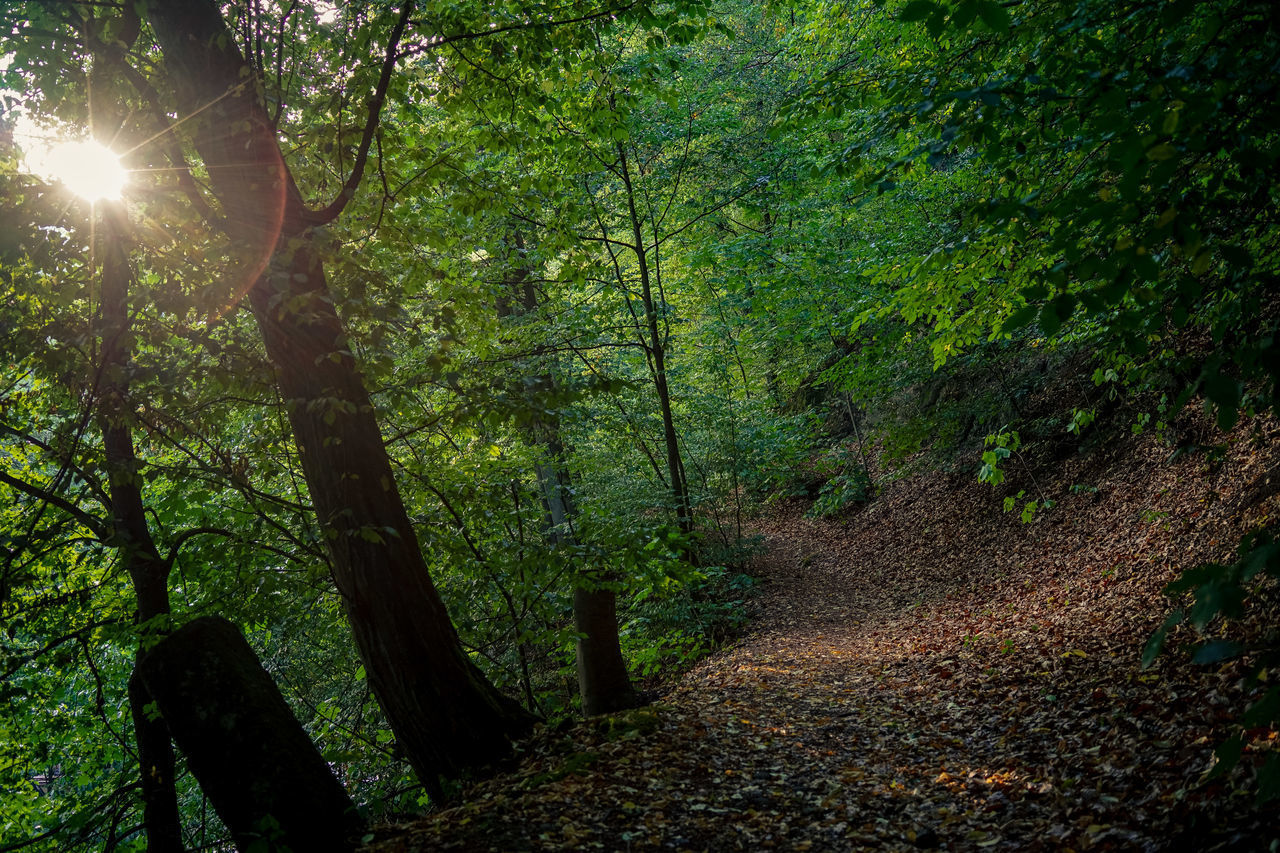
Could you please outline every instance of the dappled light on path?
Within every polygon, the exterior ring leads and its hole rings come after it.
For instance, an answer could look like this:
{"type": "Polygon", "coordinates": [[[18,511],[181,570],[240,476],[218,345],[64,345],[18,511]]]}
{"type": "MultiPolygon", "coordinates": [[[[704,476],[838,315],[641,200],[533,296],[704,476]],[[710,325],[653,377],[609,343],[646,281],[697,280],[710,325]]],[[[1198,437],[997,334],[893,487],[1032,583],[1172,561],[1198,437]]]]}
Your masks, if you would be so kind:
{"type": "MultiPolygon", "coordinates": [[[[1147,440],[1118,463],[1069,459],[1057,488],[1092,477],[1098,491],[1066,498],[1058,509],[1027,526],[1003,512],[988,488],[962,478],[931,474],[898,482],[867,509],[839,521],[816,521],[786,507],[758,524],[770,550],[754,567],[764,587],[749,634],[694,668],[652,708],[540,736],[517,772],[476,787],[462,804],[386,843],[378,849],[551,850],[845,850],[872,849],[1031,850],[1262,849],[1280,834],[1278,820],[1224,780],[1202,781],[1216,746],[1249,699],[1237,664],[1192,669],[1183,657],[1165,655],[1147,672],[1138,667],[1142,644],[1170,606],[1160,591],[1177,571],[1201,560],[1225,557],[1245,526],[1236,497],[1277,460],[1258,453],[1227,459],[1230,477],[1192,460],[1169,463],[1167,446],[1147,440]]],[[[1274,505],[1245,507],[1255,520],[1274,505]]]]}

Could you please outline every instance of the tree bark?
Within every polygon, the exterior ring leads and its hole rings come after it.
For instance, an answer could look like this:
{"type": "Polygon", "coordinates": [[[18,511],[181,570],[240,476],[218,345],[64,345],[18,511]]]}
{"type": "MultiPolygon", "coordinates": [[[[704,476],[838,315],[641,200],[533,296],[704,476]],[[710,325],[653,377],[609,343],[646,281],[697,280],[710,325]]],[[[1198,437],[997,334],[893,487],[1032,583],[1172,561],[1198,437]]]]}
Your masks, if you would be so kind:
{"type": "Polygon", "coordinates": [[[165,721],[148,716],[143,710],[149,699],[136,682],[137,665],[143,658],[148,639],[166,631],[171,607],[167,587],[170,567],[159,553],[150,532],[143,503],[129,412],[129,363],[131,355],[128,292],[131,275],[127,255],[127,221],[121,204],[103,201],[101,223],[102,258],[99,379],[95,412],[103,443],[111,504],[113,541],[130,577],[137,603],[136,619],[140,635],[134,676],[129,683],[129,698],[138,755],[148,853],[179,853],[184,849],[176,790],[176,760],[165,721]]]}
{"type": "Polygon", "coordinates": [[[368,395],[329,292],[322,263],[310,246],[311,216],[282,157],[254,72],[243,60],[213,0],[170,3],[152,0],[146,13],[162,49],[187,127],[206,166],[229,235],[248,250],[253,282],[248,295],[277,377],[317,515],[333,560],[334,574],[373,691],[419,778],[433,795],[441,794],[440,776],[453,777],[507,755],[511,740],[528,732],[534,719],[517,703],[498,693],[466,656],[431,579],[398,490],[368,395]]]}
{"type": "Polygon", "coordinates": [[[147,706],[154,701],[138,675],[138,663],[135,659],[135,669],[128,683],[128,694],[138,753],[143,801],[143,820],[147,835],[147,853],[180,853],[184,850],[180,814],[176,796],[175,755],[168,727],[162,717],[153,717],[147,713],[147,706]]]}
{"type": "Polygon", "coordinates": [[[641,289],[641,295],[653,377],[660,406],[671,491],[679,529],[686,535],[693,533],[693,520],[691,502],[673,414],[666,365],[666,345],[659,328],[657,307],[653,296],[649,262],[641,221],[635,204],[635,195],[625,147],[618,142],[619,172],[625,187],[641,289]]]}
{"type": "Polygon", "coordinates": [[[269,849],[291,849],[297,851],[352,851],[360,844],[366,823],[292,712],[277,687],[235,625],[220,617],[201,617],[173,632],[148,652],[138,666],[140,680],[158,708],[206,795],[242,851],[265,839],[269,849]]]}
{"type": "MultiPolygon", "coordinates": [[[[616,593],[589,572],[581,570],[575,575],[573,598],[576,670],[583,715],[591,716],[636,707],[642,698],[633,686],[621,651],[616,606],[616,593]]],[[[525,431],[529,440],[543,449],[547,460],[536,466],[536,475],[546,511],[548,538],[557,547],[574,544],[572,528],[575,509],[570,490],[558,420],[552,415],[537,418],[525,431]]],[[[506,283],[506,291],[499,298],[498,315],[504,317],[536,310],[538,303],[536,292],[529,282],[529,270],[519,262],[506,283]]],[[[555,378],[549,371],[540,376],[540,387],[555,388],[555,378]]],[[[513,241],[517,251],[524,251],[524,240],[517,232],[513,241]]]]}
{"type": "MultiPolygon", "coordinates": [[[[129,292],[132,275],[128,259],[129,231],[126,211],[120,202],[102,201],[99,240],[101,257],[98,379],[95,402],[97,423],[102,437],[112,515],[112,537],[134,588],[140,637],[128,693],[137,751],[148,853],[180,853],[184,850],[176,787],[176,758],[165,721],[145,714],[149,698],[137,678],[137,665],[150,638],[167,630],[171,606],[168,592],[169,564],[159,554],[146,519],[131,424],[129,364],[132,356],[129,292]]],[[[94,61],[91,72],[94,91],[100,92],[99,108],[94,114],[94,133],[104,137],[113,131],[121,109],[106,93],[110,91],[109,76],[116,73],[123,61],[123,51],[133,44],[141,28],[137,12],[125,6],[114,43],[103,44],[92,29],[86,30],[94,61]]]]}
{"type": "MultiPolygon", "coordinates": [[[[580,697],[585,717],[638,707],[642,702],[639,693],[634,689],[621,651],[615,591],[606,585],[607,579],[581,568],[576,575],[573,602],[574,625],[577,638],[575,645],[576,667],[580,697]]],[[[552,427],[542,442],[552,461],[538,467],[538,479],[544,495],[553,541],[558,545],[572,543],[571,520],[575,512],[563,464],[558,428],[552,427]]],[[[542,433],[549,429],[543,424],[542,433]]]]}
{"type": "Polygon", "coordinates": [[[573,602],[575,631],[579,634],[576,646],[576,664],[580,697],[585,717],[634,708],[644,703],[632,684],[620,649],[615,591],[604,588],[588,589],[579,584],[574,591],[573,602]]]}

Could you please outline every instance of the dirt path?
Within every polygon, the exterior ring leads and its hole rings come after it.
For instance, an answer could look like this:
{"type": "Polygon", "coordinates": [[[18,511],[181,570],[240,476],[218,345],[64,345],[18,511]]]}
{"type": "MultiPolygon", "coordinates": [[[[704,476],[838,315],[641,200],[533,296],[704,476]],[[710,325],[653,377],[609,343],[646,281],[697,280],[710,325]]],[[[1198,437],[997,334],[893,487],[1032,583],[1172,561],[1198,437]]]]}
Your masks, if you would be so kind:
{"type": "Polygon", "coordinates": [[[695,668],[652,708],[543,735],[532,744],[519,770],[474,788],[464,804],[435,816],[376,848],[384,850],[860,850],[1266,849],[1280,834],[1280,821],[1222,783],[1197,784],[1229,722],[1247,703],[1238,668],[1195,669],[1167,660],[1144,674],[1137,665],[1142,642],[1169,607],[1159,591],[1179,567],[1227,553],[1241,527],[1268,507],[1251,507],[1249,520],[1232,510],[1242,492],[1275,462],[1258,452],[1227,460],[1230,476],[1195,461],[1168,464],[1168,448],[1148,441],[1115,470],[1102,461],[1069,460],[1053,485],[1065,497],[1056,511],[1028,526],[1003,513],[989,490],[963,479],[931,475],[897,483],[868,509],[843,521],[812,522],[792,508],[760,524],[769,551],[754,567],[764,586],[751,632],[695,668]]]}

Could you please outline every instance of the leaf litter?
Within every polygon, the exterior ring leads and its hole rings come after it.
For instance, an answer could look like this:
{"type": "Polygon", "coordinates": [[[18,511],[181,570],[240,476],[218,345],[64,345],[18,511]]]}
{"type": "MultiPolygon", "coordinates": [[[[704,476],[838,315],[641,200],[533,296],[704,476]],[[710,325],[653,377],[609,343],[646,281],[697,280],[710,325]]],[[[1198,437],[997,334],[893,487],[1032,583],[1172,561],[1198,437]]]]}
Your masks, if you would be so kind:
{"type": "MultiPolygon", "coordinates": [[[[1058,504],[1027,525],[1002,510],[1002,497],[1020,487],[1018,472],[997,492],[962,474],[922,473],[896,480],[868,507],[837,519],[809,519],[800,503],[779,507],[755,524],[769,548],[752,569],[763,582],[749,632],[684,675],[647,708],[539,732],[506,771],[465,790],[456,804],[410,824],[382,827],[370,851],[769,850],[1267,850],[1280,844],[1280,809],[1256,805],[1244,782],[1270,749],[1280,748],[1275,729],[1252,729],[1241,768],[1227,778],[1207,779],[1215,749],[1256,693],[1246,679],[1248,659],[1206,667],[1190,665],[1185,647],[1198,639],[1185,626],[1171,635],[1169,650],[1145,671],[1140,668],[1141,647],[1173,605],[1161,589],[1184,568],[1230,557],[1242,533],[1272,520],[1280,505],[1269,479],[1280,476],[1280,426],[1261,420],[1236,428],[1221,459],[1191,453],[1171,459],[1170,447],[1152,436],[1046,464],[1036,477],[1058,504]]],[[[1259,591],[1252,618],[1228,627],[1238,639],[1256,639],[1278,622],[1274,587],[1259,591]]]]}

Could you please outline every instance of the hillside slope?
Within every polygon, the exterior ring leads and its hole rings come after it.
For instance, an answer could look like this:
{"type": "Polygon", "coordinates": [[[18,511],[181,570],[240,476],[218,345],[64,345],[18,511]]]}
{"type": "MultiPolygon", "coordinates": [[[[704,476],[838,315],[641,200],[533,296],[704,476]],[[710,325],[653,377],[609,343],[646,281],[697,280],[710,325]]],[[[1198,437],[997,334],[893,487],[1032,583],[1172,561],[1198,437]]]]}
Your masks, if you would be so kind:
{"type": "MultiPolygon", "coordinates": [[[[1191,635],[1174,635],[1170,651],[1145,673],[1138,668],[1142,644],[1171,606],[1160,589],[1184,567],[1230,556],[1240,534],[1278,511],[1267,478],[1280,460],[1277,424],[1257,422],[1237,429],[1226,456],[1210,463],[1202,453],[1171,460],[1171,447],[1149,436],[1062,461],[1036,475],[1057,506],[1028,525],[1002,510],[998,494],[965,476],[927,473],[896,481],[869,507],[838,520],[810,520],[794,505],[758,522],[769,549],[754,567],[764,586],[749,634],[692,670],[652,708],[538,735],[515,768],[464,793],[461,804],[408,826],[386,828],[371,850],[508,850],[1201,849],[1265,849],[1280,836],[1280,818],[1222,780],[1200,783],[1229,722],[1249,703],[1241,664],[1193,668],[1178,649],[1191,635]]],[[[1261,749],[1276,748],[1276,731],[1255,731],[1237,782],[1261,749]]],[[[1258,606],[1276,624],[1276,596],[1258,606]]]]}

